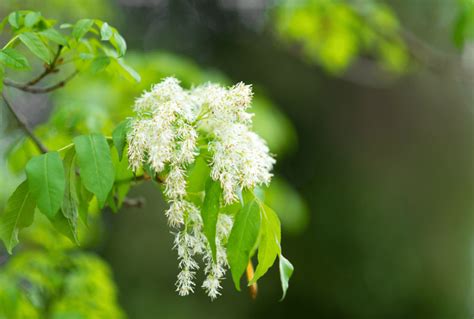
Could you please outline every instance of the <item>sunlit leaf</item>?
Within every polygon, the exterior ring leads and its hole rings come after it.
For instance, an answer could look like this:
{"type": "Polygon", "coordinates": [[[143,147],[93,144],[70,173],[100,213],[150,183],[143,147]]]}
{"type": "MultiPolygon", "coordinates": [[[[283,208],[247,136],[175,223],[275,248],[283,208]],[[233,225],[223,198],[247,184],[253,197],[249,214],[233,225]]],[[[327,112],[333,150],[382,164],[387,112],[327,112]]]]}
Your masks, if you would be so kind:
{"type": "Polygon", "coordinates": [[[45,154],[33,157],[26,165],[26,173],[28,178],[28,182],[30,190],[37,203],[39,209],[42,213],[51,218],[55,216],[61,206],[63,199],[65,187],[65,179],[63,166],[58,152],[49,152],[45,154]]]}
{"type": "Polygon", "coordinates": [[[289,281],[294,271],[294,268],[292,264],[281,254],[280,253],[279,260],[279,266],[280,276],[283,294],[281,300],[283,300],[286,296],[287,291],[289,286],[289,281]]]}
{"type": "Polygon", "coordinates": [[[77,40],[81,39],[86,33],[90,31],[90,30],[93,25],[94,21],[90,19],[82,19],[78,21],[77,21],[73,28],[72,32],[72,36],[77,40]]]}
{"type": "Polygon", "coordinates": [[[240,291],[240,279],[248,264],[252,250],[254,247],[258,237],[260,226],[260,213],[258,204],[254,199],[246,204],[236,215],[233,227],[230,234],[227,247],[227,255],[230,268],[231,268],[232,276],[236,289],[240,291]]]}
{"type": "Polygon", "coordinates": [[[48,48],[38,35],[38,34],[30,32],[25,32],[27,33],[21,33],[19,37],[20,39],[30,51],[43,61],[47,63],[51,63],[51,54],[48,48]]]}
{"type": "Polygon", "coordinates": [[[209,177],[206,187],[206,191],[202,207],[201,214],[203,222],[203,231],[209,243],[212,253],[213,260],[216,261],[216,228],[220,206],[220,201],[222,190],[219,182],[214,181],[209,177]]]}
{"type": "Polygon", "coordinates": [[[6,48],[2,50],[0,50],[0,62],[4,64],[4,65],[14,69],[21,70],[30,68],[30,65],[26,57],[18,51],[12,48],[6,48]]]}
{"type": "Polygon", "coordinates": [[[89,135],[85,135],[74,138],[74,142],[77,155],[77,161],[80,168],[80,176],[86,189],[96,195],[100,207],[103,207],[110,191],[113,185],[115,173],[108,144],[104,136],[99,134],[93,134],[89,135]]]}
{"type": "Polygon", "coordinates": [[[249,283],[249,285],[255,283],[258,279],[262,277],[273,264],[276,258],[281,252],[280,244],[281,240],[281,231],[280,222],[275,212],[269,207],[262,203],[260,207],[262,215],[261,230],[261,238],[258,249],[258,264],[253,278],[249,283]]]}
{"type": "Polygon", "coordinates": [[[9,199],[4,210],[0,216],[0,237],[3,241],[9,253],[11,254],[13,249],[18,243],[18,233],[20,229],[30,226],[33,223],[34,213],[36,205],[35,201],[29,189],[28,182],[26,181],[20,184],[9,199]]]}

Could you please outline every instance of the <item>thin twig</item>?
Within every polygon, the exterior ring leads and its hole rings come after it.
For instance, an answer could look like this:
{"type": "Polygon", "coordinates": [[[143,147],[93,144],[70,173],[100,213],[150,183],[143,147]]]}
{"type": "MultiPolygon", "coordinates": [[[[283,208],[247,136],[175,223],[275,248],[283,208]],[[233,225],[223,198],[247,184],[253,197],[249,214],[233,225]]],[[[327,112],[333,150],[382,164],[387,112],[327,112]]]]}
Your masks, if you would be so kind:
{"type": "Polygon", "coordinates": [[[20,114],[16,112],[14,108],[10,103],[6,97],[5,93],[2,93],[2,97],[6,105],[15,118],[22,129],[29,137],[37,147],[40,151],[42,153],[46,153],[49,151],[48,150],[45,146],[29,127],[25,119],[20,114]]]}
{"type": "Polygon", "coordinates": [[[51,86],[43,88],[38,88],[27,86],[23,84],[19,84],[10,80],[6,79],[4,81],[4,85],[12,87],[21,90],[25,92],[36,94],[41,94],[48,93],[57,89],[66,86],[64,85],[79,73],[79,72],[80,71],[76,70],[63,80],[51,86]]]}
{"type": "Polygon", "coordinates": [[[38,83],[39,82],[48,75],[56,71],[56,69],[55,68],[61,53],[63,46],[59,45],[56,53],[50,65],[47,65],[42,73],[37,77],[24,84],[25,87],[32,86],[38,83]]]}

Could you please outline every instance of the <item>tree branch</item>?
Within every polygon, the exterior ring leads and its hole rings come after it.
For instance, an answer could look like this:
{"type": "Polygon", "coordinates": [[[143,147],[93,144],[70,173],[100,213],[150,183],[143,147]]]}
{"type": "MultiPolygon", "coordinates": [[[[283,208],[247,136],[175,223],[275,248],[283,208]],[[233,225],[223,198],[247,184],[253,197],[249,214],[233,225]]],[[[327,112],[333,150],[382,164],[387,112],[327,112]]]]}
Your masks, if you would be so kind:
{"type": "Polygon", "coordinates": [[[64,85],[79,73],[79,72],[80,71],[76,70],[63,80],[51,86],[43,88],[37,88],[29,86],[28,83],[24,84],[17,83],[7,79],[4,80],[4,84],[7,86],[15,88],[21,90],[25,92],[36,94],[41,94],[48,93],[57,89],[66,86],[64,85]]]}
{"type": "Polygon", "coordinates": [[[5,93],[2,93],[2,97],[5,103],[5,104],[13,115],[22,129],[29,137],[37,147],[41,153],[46,153],[49,151],[48,150],[45,146],[29,127],[26,121],[22,116],[21,114],[17,113],[6,97],[5,93]]]}
{"type": "Polygon", "coordinates": [[[48,75],[57,71],[55,68],[61,53],[63,46],[61,45],[60,44],[51,64],[47,65],[42,73],[37,77],[24,84],[25,87],[35,85],[48,75]]]}

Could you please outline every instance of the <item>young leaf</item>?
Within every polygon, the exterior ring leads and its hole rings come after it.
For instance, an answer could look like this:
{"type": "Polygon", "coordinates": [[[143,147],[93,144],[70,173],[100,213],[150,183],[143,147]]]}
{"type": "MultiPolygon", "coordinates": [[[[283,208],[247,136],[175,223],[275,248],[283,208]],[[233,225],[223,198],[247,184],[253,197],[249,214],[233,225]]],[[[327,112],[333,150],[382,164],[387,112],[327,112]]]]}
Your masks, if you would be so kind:
{"type": "Polygon", "coordinates": [[[101,40],[106,41],[110,40],[113,34],[113,29],[109,26],[107,22],[104,22],[100,30],[101,38],[101,40]]]}
{"type": "Polygon", "coordinates": [[[194,163],[190,168],[188,172],[188,176],[187,193],[194,193],[201,192],[205,190],[207,180],[210,173],[210,169],[204,157],[200,155],[196,159],[194,163]]]}
{"type": "Polygon", "coordinates": [[[74,142],[77,155],[78,164],[81,170],[80,173],[82,181],[86,189],[96,195],[100,207],[103,207],[107,199],[109,193],[113,186],[115,173],[111,157],[110,150],[105,137],[99,134],[93,134],[91,135],[85,135],[74,138],[74,142]]]}
{"type": "Polygon", "coordinates": [[[41,13],[37,12],[29,12],[25,17],[25,26],[29,28],[33,27],[39,21],[41,17],[41,13]]]}
{"type": "Polygon", "coordinates": [[[140,82],[141,78],[139,74],[132,68],[130,66],[126,65],[122,59],[114,59],[112,60],[114,69],[115,70],[127,80],[131,82],[140,82]]]}
{"type": "Polygon", "coordinates": [[[64,213],[61,209],[61,212],[57,214],[53,217],[49,217],[49,219],[51,223],[57,231],[68,238],[74,243],[79,244],[77,237],[68,220],[64,215],[64,213]]]}
{"type": "Polygon", "coordinates": [[[75,186],[78,198],[78,213],[80,218],[84,224],[84,225],[88,226],[88,220],[89,204],[93,196],[93,194],[86,189],[83,184],[80,178],[76,178],[75,182],[77,182],[75,186]]]}
{"type": "Polygon", "coordinates": [[[118,125],[115,129],[112,134],[112,139],[115,147],[118,153],[119,162],[120,160],[121,162],[123,155],[124,149],[126,144],[126,140],[129,127],[129,120],[127,119],[118,124],[118,125]]]}
{"type": "Polygon", "coordinates": [[[227,247],[227,255],[230,268],[231,268],[232,276],[236,289],[240,291],[240,279],[247,266],[248,262],[250,258],[250,254],[257,240],[260,227],[260,215],[258,203],[254,200],[252,200],[244,205],[244,207],[237,213],[234,224],[229,237],[227,247]]]}
{"type": "Polygon", "coordinates": [[[206,191],[202,208],[201,213],[203,221],[203,231],[209,243],[212,253],[213,260],[216,261],[216,228],[218,217],[219,210],[220,206],[220,199],[222,192],[222,190],[219,182],[216,182],[209,178],[206,187],[206,191]]]}
{"type": "Polygon", "coordinates": [[[27,33],[21,33],[19,36],[20,39],[30,51],[43,61],[47,63],[50,63],[51,59],[51,54],[48,48],[47,47],[38,35],[38,34],[30,32],[25,32],[27,33]]]}
{"type": "Polygon", "coordinates": [[[0,237],[3,241],[9,253],[11,254],[13,249],[18,243],[18,233],[20,229],[30,226],[32,224],[34,216],[34,212],[36,204],[30,192],[27,181],[26,180],[19,185],[7,202],[4,212],[0,216],[0,237]]]}
{"type": "Polygon", "coordinates": [[[75,240],[78,244],[77,233],[78,207],[78,198],[76,190],[76,172],[74,163],[75,161],[75,153],[74,149],[70,149],[66,154],[63,161],[64,166],[64,170],[66,178],[66,184],[65,189],[64,198],[61,211],[64,216],[67,220],[71,230],[74,236],[73,236],[75,240]]]}
{"type": "Polygon", "coordinates": [[[115,48],[119,57],[121,57],[125,54],[127,47],[126,43],[122,36],[116,31],[113,34],[112,39],[111,37],[110,42],[115,48]]]}
{"type": "Polygon", "coordinates": [[[33,157],[26,165],[26,173],[28,178],[28,182],[30,190],[37,203],[38,207],[42,213],[51,218],[55,216],[61,206],[63,199],[65,187],[65,179],[63,166],[58,152],[50,152],[45,154],[33,157]]]}
{"type": "Polygon", "coordinates": [[[289,286],[289,281],[293,273],[294,269],[293,265],[281,254],[279,256],[279,264],[280,276],[283,294],[281,299],[279,300],[281,301],[285,298],[287,290],[289,286]]]}
{"type": "Polygon", "coordinates": [[[79,40],[81,38],[89,31],[93,24],[94,23],[93,20],[89,19],[82,19],[78,21],[77,21],[73,28],[72,33],[73,37],[77,40],[79,40]]]}
{"type": "Polygon", "coordinates": [[[8,17],[8,21],[13,28],[19,29],[22,24],[21,23],[21,17],[19,12],[17,11],[10,13],[10,15],[8,17]]]}
{"type": "Polygon", "coordinates": [[[277,256],[281,251],[280,245],[281,239],[281,229],[280,222],[276,213],[269,207],[262,203],[260,206],[262,217],[261,238],[258,249],[258,264],[253,278],[249,283],[249,285],[254,284],[258,279],[262,277],[273,264],[277,256]]]}
{"type": "Polygon", "coordinates": [[[19,70],[28,69],[30,66],[28,61],[26,57],[22,54],[16,50],[12,48],[6,48],[2,50],[0,50],[0,62],[1,62],[6,66],[10,67],[10,68],[19,70]]]}
{"type": "Polygon", "coordinates": [[[100,55],[102,56],[95,57],[91,63],[90,67],[90,71],[93,73],[98,73],[106,69],[107,67],[111,62],[111,61],[110,57],[104,55],[100,55]]]}
{"type": "Polygon", "coordinates": [[[40,32],[41,35],[50,40],[60,45],[67,46],[68,44],[67,40],[60,32],[53,28],[50,28],[40,32]]]}

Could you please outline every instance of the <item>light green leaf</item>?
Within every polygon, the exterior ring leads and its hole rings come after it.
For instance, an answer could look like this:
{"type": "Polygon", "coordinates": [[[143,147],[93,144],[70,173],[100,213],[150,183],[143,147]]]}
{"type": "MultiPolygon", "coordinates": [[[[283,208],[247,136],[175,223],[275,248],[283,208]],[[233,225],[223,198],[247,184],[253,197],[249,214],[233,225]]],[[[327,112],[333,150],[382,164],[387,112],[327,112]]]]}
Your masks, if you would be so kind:
{"type": "Polygon", "coordinates": [[[25,17],[25,26],[29,28],[33,27],[39,21],[41,17],[41,13],[39,12],[29,12],[25,17]]]}
{"type": "Polygon", "coordinates": [[[126,43],[123,37],[116,31],[113,34],[112,38],[110,39],[110,43],[114,46],[119,56],[120,57],[121,57],[126,53],[127,47],[126,43]]]}
{"type": "Polygon", "coordinates": [[[281,252],[280,244],[281,240],[281,229],[280,222],[276,213],[269,207],[262,203],[260,206],[262,218],[261,234],[261,238],[258,249],[258,264],[253,278],[249,283],[249,285],[254,284],[258,279],[262,277],[273,264],[276,258],[281,252]]]}
{"type": "Polygon", "coordinates": [[[89,204],[93,196],[93,194],[86,189],[83,184],[81,179],[80,178],[76,178],[75,183],[76,181],[76,186],[75,186],[78,198],[78,210],[79,216],[82,221],[84,225],[88,226],[88,220],[89,204]]]}
{"type": "Polygon", "coordinates": [[[113,64],[115,68],[119,74],[129,81],[134,82],[138,82],[142,81],[140,76],[134,69],[127,65],[125,63],[122,59],[115,59],[113,60],[113,64]]]}
{"type": "Polygon", "coordinates": [[[203,221],[203,231],[209,243],[211,249],[214,262],[216,262],[216,228],[220,206],[220,199],[222,192],[222,190],[219,182],[215,182],[209,177],[208,181],[206,184],[206,191],[202,207],[201,214],[203,221]]]}
{"type": "Polygon", "coordinates": [[[65,216],[63,211],[61,209],[61,212],[57,214],[53,217],[48,217],[51,223],[57,231],[68,238],[74,243],[79,244],[75,233],[69,221],[65,216]]]}
{"type": "Polygon", "coordinates": [[[67,40],[60,32],[53,28],[50,28],[40,32],[41,35],[50,40],[58,44],[63,46],[67,46],[68,44],[67,40]]]}
{"type": "Polygon", "coordinates": [[[281,301],[285,298],[289,285],[289,281],[293,273],[294,269],[293,265],[281,254],[280,253],[279,260],[279,264],[280,276],[283,294],[281,299],[279,300],[281,301]]]}
{"type": "Polygon", "coordinates": [[[229,265],[231,269],[233,279],[236,289],[240,291],[240,279],[248,264],[251,252],[258,238],[261,220],[258,203],[254,200],[252,200],[244,205],[244,206],[236,215],[233,227],[230,234],[227,246],[227,253],[229,265]]]}
{"type": "Polygon", "coordinates": [[[107,22],[104,22],[100,30],[101,38],[101,40],[106,41],[110,40],[113,34],[113,29],[109,26],[107,22]]]}
{"type": "Polygon", "coordinates": [[[73,234],[74,241],[79,244],[77,233],[78,207],[78,198],[76,190],[76,171],[74,163],[75,163],[75,149],[69,149],[64,158],[63,162],[64,166],[64,170],[66,178],[66,184],[65,189],[64,198],[61,211],[64,216],[67,220],[71,230],[73,234]]]}
{"type": "Polygon", "coordinates": [[[65,187],[65,179],[63,166],[58,152],[49,152],[45,154],[33,157],[26,165],[26,173],[28,178],[28,182],[30,190],[36,200],[39,209],[42,213],[51,218],[55,216],[61,206],[63,199],[65,187]]]}
{"type": "Polygon", "coordinates": [[[196,158],[194,163],[190,168],[187,175],[188,175],[187,192],[190,193],[194,193],[201,192],[205,190],[207,180],[210,173],[210,169],[206,161],[202,155],[201,155],[196,158]]]}
{"type": "Polygon", "coordinates": [[[21,25],[20,13],[17,11],[10,13],[10,15],[8,17],[8,21],[13,28],[19,29],[21,25]]]}
{"type": "Polygon", "coordinates": [[[25,32],[27,33],[21,33],[19,36],[20,39],[30,51],[43,61],[47,63],[51,63],[51,54],[49,50],[45,44],[38,35],[38,34],[30,32],[25,32]]]}
{"type": "Polygon", "coordinates": [[[118,124],[118,125],[115,129],[112,134],[112,139],[115,147],[118,153],[118,157],[120,162],[122,159],[124,150],[126,143],[128,130],[129,130],[130,123],[129,119],[127,119],[118,124]]]}
{"type": "Polygon", "coordinates": [[[100,207],[103,207],[107,199],[109,193],[113,186],[115,173],[108,144],[104,136],[99,134],[93,134],[91,135],[85,135],[74,138],[74,142],[77,155],[77,159],[80,170],[81,179],[86,189],[96,195],[100,207]]]}
{"type": "Polygon", "coordinates": [[[90,19],[82,19],[78,21],[77,21],[73,28],[72,33],[73,37],[77,40],[81,38],[90,30],[93,25],[94,21],[90,19]]]}
{"type": "Polygon", "coordinates": [[[0,51],[0,62],[9,67],[15,69],[19,70],[31,68],[30,67],[29,63],[26,57],[18,51],[12,48],[6,48],[0,51]]]}
{"type": "Polygon", "coordinates": [[[110,64],[111,60],[108,56],[103,55],[101,56],[95,57],[91,63],[90,68],[91,72],[94,73],[98,73],[106,69],[109,64],[110,64]]]}
{"type": "Polygon", "coordinates": [[[34,216],[34,212],[36,204],[29,189],[28,183],[26,180],[19,185],[7,202],[4,212],[0,216],[0,237],[3,241],[9,253],[11,254],[13,249],[18,243],[18,233],[20,229],[30,226],[33,222],[34,216]]]}

